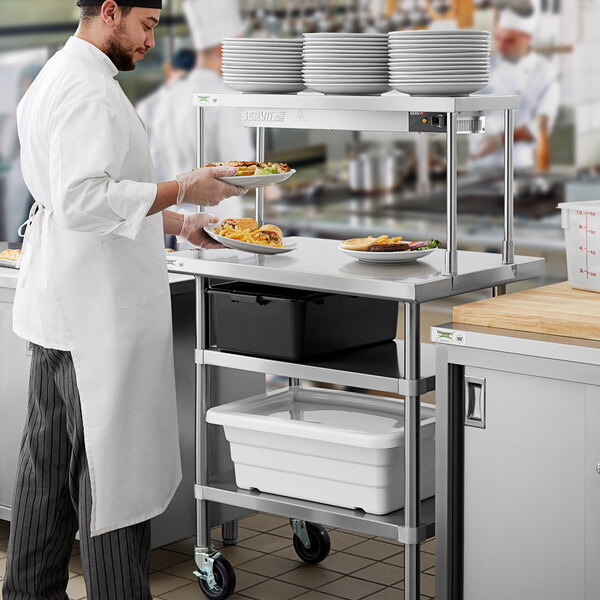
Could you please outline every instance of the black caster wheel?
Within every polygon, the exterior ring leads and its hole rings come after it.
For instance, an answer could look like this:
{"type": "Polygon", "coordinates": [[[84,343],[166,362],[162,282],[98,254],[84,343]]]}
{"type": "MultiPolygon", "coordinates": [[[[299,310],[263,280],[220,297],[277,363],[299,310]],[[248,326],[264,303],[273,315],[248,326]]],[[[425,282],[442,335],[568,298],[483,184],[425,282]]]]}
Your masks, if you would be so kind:
{"type": "Polygon", "coordinates": [[[330,551],[331,545],[329,536],[327,532],[321,525],[313,523],[306,522],[306,528],[310,543],[310,545],[307,549],[298,536],[294,533],[293,540],[293,545],[297,554],[302,561],[308,564],[317,564],[324,560],[328,555],[330,551]]]}
{"type": "Polygon", "coordinates": [[[235,589],[236,581],[235,571],[227,559],[220,557],[213,562],[214,575],[217,587],[212,589],[205,580],[198,578],[198,583],[203,594],[208,598],[212,600],[224,600],[230,597],[233,593],[235,589]]]}

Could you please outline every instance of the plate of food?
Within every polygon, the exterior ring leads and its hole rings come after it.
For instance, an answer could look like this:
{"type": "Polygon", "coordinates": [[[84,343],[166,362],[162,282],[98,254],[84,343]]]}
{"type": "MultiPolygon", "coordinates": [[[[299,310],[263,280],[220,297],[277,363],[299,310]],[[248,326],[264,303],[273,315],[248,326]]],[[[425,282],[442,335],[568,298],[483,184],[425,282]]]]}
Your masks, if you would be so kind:
{"type": "Polygon", "coordinates": [[[220,177],[221,180],[236,186],[250,188],[262,187],[275,184],[280,183],[290,178],[296,171],[292,169],[285,163],[257,162],[253,161],[230,161],[207,164],[206,167],[215,167],[228,166],[235,167],[239,170],[237,176],[220,177]]]}
{"type": "Polygon", "coordinates": [[[391,237],[384,235],[377,238],[371,236],[364,238],[355,238],[343,241],[337,249],[363,262],[376,263],[402,263],[413,262],[434,252],[440,245],[439,241],[432,239],[428,241],[415,241],[411,242],[403,240],[401,236],[391,237]]]}
{"type": "Polygon", "coordinates": [[[246,252],[269,255],[287,253],[297,248],[297,244],[286,241],[279,227],[268,223],[259,228],[257,221],[250,218],[227,218],[222,221],[220,225],[216,227],[211,225],[204,227],[204,231],[214,240],[229,248],[246,252]]]}
{"type": "Polygon", "coordinates": [[[0,266],[3,267],[16,268],[16,269],[20,268],[22,254],[20,249],[7,249],[0,253],[0,266]]]}

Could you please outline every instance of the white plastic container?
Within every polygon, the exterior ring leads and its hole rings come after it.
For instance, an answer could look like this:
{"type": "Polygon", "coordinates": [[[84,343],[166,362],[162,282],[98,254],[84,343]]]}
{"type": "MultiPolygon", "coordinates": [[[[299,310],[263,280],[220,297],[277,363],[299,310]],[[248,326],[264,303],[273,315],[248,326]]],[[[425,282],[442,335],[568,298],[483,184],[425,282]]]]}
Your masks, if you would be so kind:
{"type": "Polygon", "coordinates": [[[596,201],[560,203],[562,228],[565,232],[568,274],[569,285],[573,288],[600,292],[600,200],[596,201]]]}
{"type": "MultiPolygon", "coordinates": [[[[237,487],[250,489],[354,509],[361,509],[368,513],[385,514],[404,507],[404,403],[366,395],[310,389],[289,390],[245,399],[210,409],[207,414],[207,422],[224,426],[226,438],[230,443],[237,487]]],[[[435,495],[434,460],[435,407],[422,404],[421,451],[421,499],[435,495]]]]}

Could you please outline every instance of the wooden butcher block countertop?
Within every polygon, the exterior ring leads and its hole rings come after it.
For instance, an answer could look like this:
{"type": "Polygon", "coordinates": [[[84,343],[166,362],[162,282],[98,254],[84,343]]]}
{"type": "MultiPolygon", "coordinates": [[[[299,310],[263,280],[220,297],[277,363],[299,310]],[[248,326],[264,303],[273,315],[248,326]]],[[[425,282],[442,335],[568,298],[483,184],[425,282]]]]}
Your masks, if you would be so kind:
{"type": "Polygon", "coordinates": [[[455,307],[453,313],[453,322],[460,323],[563,336],[593,340],[600,340],[600,293],[573,289],[566,282],[546,286],[479,301],[455,307]]]}

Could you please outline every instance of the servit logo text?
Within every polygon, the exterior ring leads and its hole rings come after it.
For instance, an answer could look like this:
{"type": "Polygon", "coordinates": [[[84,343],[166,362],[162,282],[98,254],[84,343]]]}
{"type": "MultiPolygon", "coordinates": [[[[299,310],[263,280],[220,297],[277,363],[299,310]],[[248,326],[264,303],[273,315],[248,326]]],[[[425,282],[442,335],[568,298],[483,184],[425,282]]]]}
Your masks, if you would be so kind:
{"type": "Polygon", "coordinates": [[[283,111],[259,111],[247,110],[242,113],[242,118],[244,121],[259,122],[284,122],[286,113],[283,111]]]}

